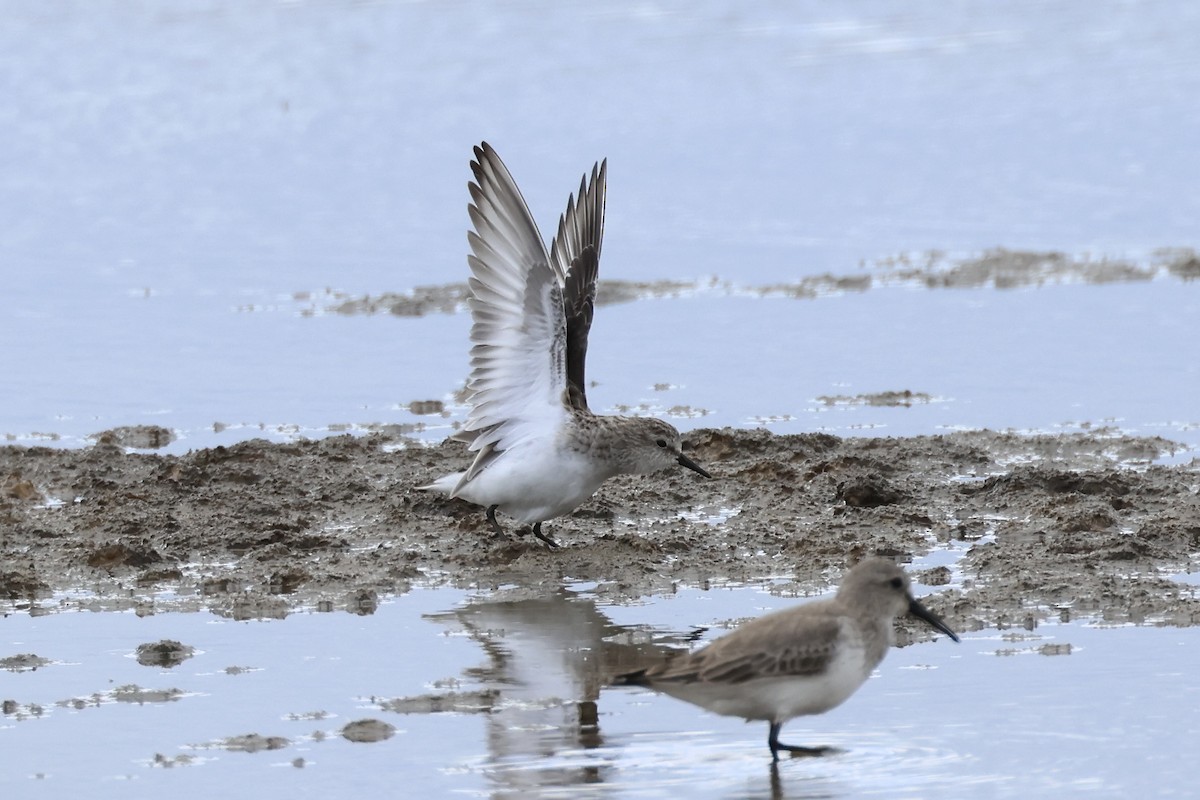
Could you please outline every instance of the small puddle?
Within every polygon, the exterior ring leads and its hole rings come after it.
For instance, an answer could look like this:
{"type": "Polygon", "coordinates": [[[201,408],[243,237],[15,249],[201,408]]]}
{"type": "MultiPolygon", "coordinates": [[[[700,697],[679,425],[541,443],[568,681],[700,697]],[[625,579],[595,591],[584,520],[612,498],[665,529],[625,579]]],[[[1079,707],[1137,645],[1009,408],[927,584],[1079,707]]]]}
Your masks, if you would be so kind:
{"type": "MultiPolygon", "coordinates": [[[[1200,703],[1200,635],[1193,629],[1067,624],[970,632],[957,647],[944,637],[894,649],[859,693],[827,715],[793,720],[785,729],[791,741],[835,746],[844,752],[821,759],[795,759],[770,767],[765,724],[720,717],[644,690],[607,686],[612,675],[652,663],[664,648],[697,647],[744,620],[803,600],[780,596],[788,582],[767,579],[755,586],[711,585],[621,604],[606,600],[605,584],[576,584],[537,598],[516,587],[487,596],[451,589],[420,589],[383,601],[371,616],[299,611],[282,620],[237,621],[204,613],[61,613],[35,617],[11,612],[5,619],[0,656],[21,667],[0,672],[4,703],[0,739],[6,758],[0,776],[6,795],[125,797],[129,780],[164,793],[245,792],[264,797],[355,791],[390,797],[402,782],[405,795],[713,797],[963,796],[964,792],[1001,796],[1092,789],[1106,795],[1190,788],[1191,747],[1199,724],[1178,710],[1200,703]],[[138,664],[139,646],[167,640],[192,648],[192,656],[170,668],[138,664]]],[[[954,566],[954,555],[938,552],[912,567],[954,566]]]]}

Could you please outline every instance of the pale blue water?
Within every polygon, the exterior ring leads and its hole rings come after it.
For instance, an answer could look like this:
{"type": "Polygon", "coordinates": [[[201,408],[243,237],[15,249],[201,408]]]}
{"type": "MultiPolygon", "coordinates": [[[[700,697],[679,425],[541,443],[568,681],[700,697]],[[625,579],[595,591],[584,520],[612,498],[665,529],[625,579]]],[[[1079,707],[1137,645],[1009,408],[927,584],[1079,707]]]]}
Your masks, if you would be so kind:
{"type": "Polygon", "coordinates": [[[944,638],[891,651],[872,680],[844,705],[820,717],[795,720],[785,728],[787,741],[834,745],[846,751],[836,757],[782,762],[773,788],[764,723],[742,723],[637,689],[601,687],[601,665],[620,649],[651,638],[674,642],[701,626],[704,641],[722,633],[721,624],[803,601],[768,595],[761,587],[690,589],[635,605],[610,605],[588,586],[552,598],[509,600],[419,589],[382,605],[372,617],[300,612],[280,621],[238,622],[209,615],[64,612],[41,617],[9,615],[0,627],[0,653],[36,653],[55,662],[32,672],[0,672],[0,694],[21,707],[0,719],[0,788],[10,797],[120,797],[252,792],[265,798],[346,796],[354,791],[383,796],[600,797],[896,797],[1160,796],[1190,792],[1200,684],[1194,668],[1200,643],[1192,629],[1094,626],[1086,623],[964,633],[959,646],[944,638]],[[379,701],[410,696],[495,691],[490,713],[400,714],[380,708],[379,701]],[[138,665],[132,655],[139,643],[176,638],[198,651],[172,670],[138,665]],[[382,742],[351,744],[338,734],[349,721],[376,718],[396,726],[395,736],[382,742]],[[139,704],[113,701],[108,692],[127,684],[183,692],[175,701],[139,704]],[[213,746],[223,739],[252,733],[288,739],[281,749],[244,754],[213,746]],[[598,730],[580,733],[577,703],[596,702],[598,730]],[[154,764],[155,756],[195,760],[169,768],[154,764]],[[41,716],[26,716],[31,703],[42,706],[41,716]]]}
{"type": "MultiPolygon", "coordinates": [[[[8,390],[0,412],[0,434],[35,443],[52,433],[69,446],[113,425],[156,423],[180,432],[174,451],[257,436],[325,435],[334,426],[447,421],[408,414],[410,401],[448,398],[465,381],[467,317],[304,317],[296,293],[380,294],[464,280],[470,147],[486,137],[507,160],[546,233],[593,160],[609,157],[610,185],[603,277],[648,281],[716,278],[747,288],[828,272],[848,276],[882,258],[936,249],[968,256],[994,246],[1140,259],[1161,246],[1196,246],[1200,70],[1192,39],[1200,11],[1191,3],[764,3],[531,3],[311,2],[45,3],[9,2],[0,34],[0,140],[0,257],[6,313],[0,316],[0,357],[8,390]]],[[[705,295],[601,308],[592,340],[593,405],[706,409],[679,425],[746,425],[783,417],[774,429],[913,434],[957,426],[1053,430],[1064,424],[1117,419],[1122,427],[1200,443],[1193,397],[1200,380],[1191,344],[1200,332],[1200,288],[1167,278],[1151,284],[925,292],[900,289],[798,301],[705,295]],[[939,398],[933,406],[824,412],[815,397],[906,389],[939,398]]]]}
{"type": "MultiPolygon", "coordinates": [[[[0,432],[19,442],[84,443],[86,435],[117,425],[159,423],[181,433],[173,451],[259,436],[325,435],[333,426],[426,421],[435,440],[451,421],[408,414],[410,401],[448,398],[466,378],[466,314],[406,318],[302,314],[327,288],[358,297],[464,280],[470,147],[485,137],[505,156],[546,234],[592,161],[609,157],[610,185],[603,276],[642,281],[717,279],[750,288],[825,273],[851,275],[881,259],[935,249],[968,256],[994,246],[1142,260],[1157,247],[1196,247],[1200,211],[1198,6],[1189,2],[845,3],[483,3],[188,0],[173,2],[6,2],[0,34],[0,375],[0,432]]],[[[773,786],[760,729],[631,690],[600,692],[602,744],[584,748],[563,717],[581,694],[575,656],[596,628],[563,633],[568,608],[665,633],[759,612],[780,602],[754,589],[727,589],[615,608],[585,597],[505,624],[516,683],[470,671],[495,657],[459,629],[461,593],[417,591],[384,604],[372,618],[300,613],[280,622],[236,623],[204,615],[63,614],[0,619],[0,656],[32,651],[59,662],[32,673],[0,673],[0,697],[46,708],[41,719],[0,718],[0,784],[6,797],[89,797],[252,793],[262,797],[382,795],[747,797],[1185,795],[1193,789],[1196,636],[1192,630],[1050,626],[1026,642],[990,630],[894,651],[865,689],[838,711],[789,726],[789,738],[844,745],[843,758],[783,764],[773,786]],[[490,715],[389,716],[369,699],[422,693],[444,678],[506,691],[514,704],[490,715]],[[174,703],[65,708],[54,703],[129,683],[188,692],[174,703]],[[165,676],[132,660],[135,645],[170,635],[204,651],[165,676]],[[381,716],[401,729],[390,741],[370,745],[307,738],[363,716],[381,716]],[[244,754],[191,746],[252,731],[293,740],[283,751],[244,754]],[[151,766],[154,755],[197,754],[201,763],[169,770],[151,766]],[[1073,644],[1069,657],[1034,654],[1044,642],[1073,644]],[[227,665],[262,670],[228,676],[227,665]]],[[[589,353],[592,405],[702,409],[678,426],[763,424],[775,430],[907,435],[967,426],[1051,431],[1106,424],[1198,445],[1199,285],[1165,277],[1146,283],[932,291],[898,287],[802,300],[707,292],[600,308],[589,353]],[[911,408],[825,407],[816,397],[907,389],[936,399],[911,408]]]]}

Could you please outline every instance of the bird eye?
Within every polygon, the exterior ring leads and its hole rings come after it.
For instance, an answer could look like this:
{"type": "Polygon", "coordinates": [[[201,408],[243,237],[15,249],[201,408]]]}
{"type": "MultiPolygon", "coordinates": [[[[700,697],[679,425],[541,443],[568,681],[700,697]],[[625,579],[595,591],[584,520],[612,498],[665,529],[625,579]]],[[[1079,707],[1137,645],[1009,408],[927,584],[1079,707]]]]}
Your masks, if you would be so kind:
{"type": "Polygon", "coordinates": [[[659,438],[661,439],[656,440],[656,445],[660,447],[664,448],[667,446],[667,442],[663,439],[659,438]]]}
{"type": "Polygon", "coordinates": [[[890,580],[890,585],[892,588],[899,589],[903,587],[903,583],[902,578],[896,577],[890,580]]]}

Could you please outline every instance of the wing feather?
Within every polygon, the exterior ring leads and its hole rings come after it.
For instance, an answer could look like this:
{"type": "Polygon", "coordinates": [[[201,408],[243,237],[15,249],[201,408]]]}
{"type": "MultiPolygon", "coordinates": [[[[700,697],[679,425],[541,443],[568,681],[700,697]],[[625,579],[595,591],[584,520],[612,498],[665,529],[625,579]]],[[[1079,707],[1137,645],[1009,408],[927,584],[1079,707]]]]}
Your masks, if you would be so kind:
{"type": "Polygon", "coordinates": [[[487,142],[476,148],[471,166],[475,179],[468,187],[472,201],[468,211],[474,230],[468,233],[472,324],[471,373],[467,384],[472,408],[458,437],[479,453],[453,492],[457,493],[497,455],[526,437],[543,435],[567,413],[562,398],[567,387],[566,360],[567,327],[561,283],[528,207],[506,167],[487,142]]]}
{"type": "Polygon", "coordinates": [[[774,618],[766,617],[747,624],[698,651],[673,660],[647,671],[645,677],[649,682],[673,682],[688,683],[703,682],[736,684],[759,678],[816,675],[824,671],[836,656],[840,624],[837,617],[830,615],[781,615],[774,618]]]}
{"type": "Polygon", "coordinates": [[[558,231],[549,249],[551,265],[558,275],[564,292],[564,310],[566,317],[566,370],[572,405],[582,409],[587,409],[585,373],[587,342],[593,317],[599,261],[602,243],[606,196],[606,160],[594,165],[589,182],[586,175],[581,180],[577,203],[574,195],[569,198],[566,210],[560,218],[558,231]]]}

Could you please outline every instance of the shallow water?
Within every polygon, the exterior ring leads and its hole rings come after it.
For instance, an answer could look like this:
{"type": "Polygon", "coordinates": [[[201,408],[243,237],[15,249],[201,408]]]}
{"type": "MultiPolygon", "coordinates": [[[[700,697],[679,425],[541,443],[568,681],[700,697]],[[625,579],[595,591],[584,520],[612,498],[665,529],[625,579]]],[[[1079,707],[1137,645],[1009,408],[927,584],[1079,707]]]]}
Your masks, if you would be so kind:
{"type": "MultiPolygon", "coordinates": [[[[298,2],[44,3],[8,2],[0,35],[0,160],[0,355],[6,388],[0,430],[11,442],[82,446],[90,434],[120,425],[164,425],[179,436],[169,453],[262,435],[275,440],[400,423],[424,440],[440,439],[463,413],[451,400],[465,379],[468,318],[462,312],[411,317],[333,314],[324,298],[373,296],[463,281],[470,146],[487,137],[508,161],[546,234],[584,170],[599,156],[611,159],[604,278],[723,287],[600,307],[588,360],[595,408],[664,411],[679,427],[768,425],[775,431],[908,436],[967,426],[1049,431],[1112,426],[1198,446],[1200,291],[1196,280],[1050,281],[1009,288],[926,289],[918,282],[795,299],[759,290],[827,273],[856,279],[879,274],[895,256],[941,251],[966,259],[992,247],[1146,263],[1158,247],[1196,247],[1200,72],[1194,3],[789,3],[733,9],[719,3],[497,4],[298,2]],[[819,399],[907,389],[929,399],[891,408],[819,399]],[[411,402],[444,401],[446,416],[414,413],[411,402]]],[[[298,612],[281,621],[237,622],[207,614],[9,613],[0,624],[0,657],[31,651],[55,662],[31,672],[0,672],[0,697],[16,703],[0,720],[0,786],[6,797],[94,797],[242,792],[265,797],[370,794],[692,797],[976,796],[1186,794],[1194,784],[1197,635],[1190,629],[1055,624],[1032,631],[982,631],[898,649],[845,707],[787,727],[788,739],[842,746],[846,754],[768,767],[763,730],[634,690],[600,688],[595,652],[617,656],[786,603],[759,588],[688,589],[634,606],[606,604],[602,587],[573,586],[560,597],[506,603],[443,588],[387,599],[373,616],[298,612]],[[372,699],[487,691],[492,711],[399,715],[372,699]],[[199,652],[170,672],[138,665],[133,649],[166,636],[199,652]],[[386,742],[349,743],[336,732],[366,716],[398,727],[386,742]],[[244,754],[210,745],[249,732],[288,739],[283,749],[244,754]],[[118,686],[182,690],[174,701],[131,703],[118,686]],[[580,701],[597,708],[599,729],[579,730],[580,701]]]]}
{"type": "Polygon", "coordinates": [[[1086,622],[966,633],[958,646],[944,637],[894,650],[859,693],[826,716],[794,720],[784,740],[837,746],[845,752],[821,759],[792,759],[770,769],[765,724],[718,717],[641,689],[604,687],[602,677],[636,664],[651,648],[712,639],[733,621],[799,602],[767,592],[768,586],[688,589],[633,605],[611,605],[601,586],[574,586],[553,597],[488,598],[449,590],[414,590],[367,616],[310,612],[271,621],[238,622],[205,614],[59,613],[46,616],[9,615],[4,621],[2,650],[35,653],[53,662],[34,671],[0,672],[3,697],[17,702],[0,724],[5,757],[0,786],[23,797],[196,794],[249,785],[264,797],[394,793],[402,785],[406,795],[558,796],[705,797],[998,796],[1088,792],[1096,796],[1170,793],[1191,786],[1191,746],[1200,726],[1186,713],[1200,698],[1194,666],[1200,642],[1191,629],[1098,626],[1086,622]],[[138,644],[172,638],[196,648],[195,655],[174,669],[140,666],[132,655],[138,644]],[[397,728],[391,739],[354,744],[338,735],[345,723],[366,718],[381,719],[397,728]],[[223,740],[252,733],[287,739],[278,749],[239,753],[220,746],[223,740]],[[149,690],[179,690],[175,700],[137,702],[114,699],[114,688],[133,685],[149,690]],[[428,713],[430,695],[457,700],[457,710],[428,713]],[[401,713],[390,704],[404,698],[425,712],[401,713]]]}

